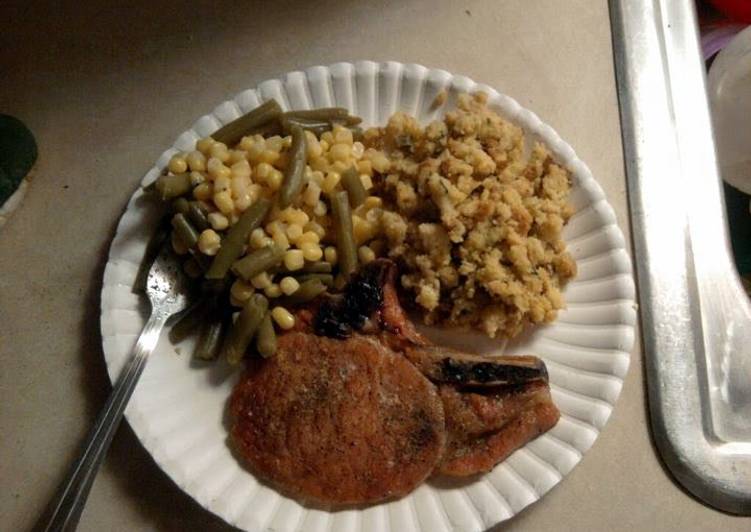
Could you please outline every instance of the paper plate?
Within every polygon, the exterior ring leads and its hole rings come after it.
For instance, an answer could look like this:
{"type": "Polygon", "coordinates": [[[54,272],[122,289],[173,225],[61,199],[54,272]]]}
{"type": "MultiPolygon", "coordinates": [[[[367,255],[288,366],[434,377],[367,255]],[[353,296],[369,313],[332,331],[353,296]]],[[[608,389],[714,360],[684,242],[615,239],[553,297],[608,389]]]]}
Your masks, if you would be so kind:
{"type": "MultiPolygon", "coordinates": [[[[578,265],[578,277],[564,290],[568,306],[553,325],[536,328],[505,351],[533,353],[545,359],[549,372],[553,398],[563,415],[554,429],[526,445],[488,473],[465,484],[425,483],[408,496],[393,502],[360,509],[332,512],[308,508],[262,484],[237,462],[226,443],[225,404],[237,376],[220,363],[208,368],[195,367],[190,361],[191,344],[172,347],[164,335],[151,357],[125,415],[147,451],[178,486],[207,509],[235,526],[251,531],[418,531],[483,530],[515,515],[559,483],[583,457],[607,421],[620,392],[634,338],[635,306],[631,268],[622,233],[601,189],[587,167],[553,129],[509,97],[465,77],[418,65],[364,61],[313,67],[264,82],[223,103],[182,133],[142,180],[144,185],[154,180],[175,151],[192,149],[195,141],[272,97],[288,110],[342,105],[363,118],[365,125],[384,124],[393,111],[404,110],[425,122],[452,107],[458,93],[482,90],[488,94],[491,107],[523,127],[530,136],[541,139],[573,174],[572,200],[576,211],[563,234],[578,265]],[[439,110],[430,109],[436,93],[448,89],[448,104],[439,110]]],[[[104,352],[111,380],[115,380],[146,319],[146,304],[130,292],[143,252],[158,215],[139,189],[132,197],[120,221],[105,271],[101,305],[101,324],[104,352]]],[[[484,341],[482,351],[501,351],[503,345],[484,341]]],[[[475,346],[474,336],[453,341],[475,346]]]]}

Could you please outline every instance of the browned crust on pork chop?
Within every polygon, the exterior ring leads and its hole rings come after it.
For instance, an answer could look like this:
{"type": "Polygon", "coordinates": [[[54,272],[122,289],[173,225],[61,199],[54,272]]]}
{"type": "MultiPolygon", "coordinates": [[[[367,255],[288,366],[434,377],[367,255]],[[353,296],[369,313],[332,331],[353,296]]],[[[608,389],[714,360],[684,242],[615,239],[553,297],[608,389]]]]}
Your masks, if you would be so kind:
{"type": "Polygon", "coordinates": [[[341,341],[296,331],[280,336],[277,352],[272,359],[253,362],[233,393],[230,409],[235,421],[230,433],[234,446],[255,473],[300,498],[327,504],[342,505],[376,502],[405,495],[431,474],[443,453],[446,435],[442,403],[434,386],[407,360],[373,338],[359,335],[341,341]]]}
{"type": "Polygon", "coordinates": [[[544,383],[531,383],[514,389],[504,390],[491,394],[458,391],[455,387],[443,385],[439,388],[445,410],[448,438],[445,453],[435,473],[452,476],[467,476],[488,471],[520,447],[555,426],[561,414],[552,401],[548,385],[544,383]]]}

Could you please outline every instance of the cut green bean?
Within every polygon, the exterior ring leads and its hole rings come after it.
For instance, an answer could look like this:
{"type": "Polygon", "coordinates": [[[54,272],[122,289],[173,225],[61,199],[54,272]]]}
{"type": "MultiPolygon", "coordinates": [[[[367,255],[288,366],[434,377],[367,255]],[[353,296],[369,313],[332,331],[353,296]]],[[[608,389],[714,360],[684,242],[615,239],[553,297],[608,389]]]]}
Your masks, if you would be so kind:
{"type": "Polygon", "coordinates": [[[339,107],[334,107],[330,108],[321,108],[309,110],[290,111],[283,114],[283,119],[297,119],[321,122],[339,122],[348,126],[353,126],[359,124],[362,120],[358,117],[350,115],[347,109],[339,107]]]}
{"type": "Polygon", "coordinates": [[[174,213],[180,213],[186,215],[189,209],[189,201],[183,197],[179,197],[172,202],[172,209],[174,213]]]}
{"type": "Polygon", "coordinates": [[[329,287],[333,286],[334,282],[334,276],[329,273],[305,273],[296,277],[298,282],[303,283],[312,280],[317,280],[326,286],[329,287]]]}
{"type": "Polygon", "coordinates": [[[256,250],[234,263],[232,267],[233,272],[247,281],[260,274],[281,263],[284,256],[284,250],[275,244],[272,244],[256,250]]]}
{"type": "Polygon", "coordinates": [[[162,175],[157,179],[155,187],[162,200],[169,200],[183,195],[187,193],[193,188],[190,179],[189,172],[171,175],[162,175]]]}
{"type": "Polygon", "coordinates": [[[244,115],[227,124],[212,134],[211,137],[218,142],[222,142],[228,146],[234,146],[244,136],[254,132],[252,131],[271,122],[278,120],[282,113],[282,109],[276,101],[272,99],[267,101],[244,115]]]}
{"type": "Polygon", "coordinates": [[[147,245],[135,279],[132,288],[132,293],[145,293],[148,274],[151,267],[158,254],[165,245],[169,245],[170,228],[169,221],[169,216],[165,216],[160,222],[151,237],[147,245]]]}
{"type": "Polygon", "coordinates": [[[289,159],[285,171],[284,180],[279,193],[278,199],[279,207],[283,209],[289,206],[299,194],[302,188],[306,163],[307,149],[307,142],[306,137],[302,129],[296,125],[291,128],[292,142],[289,153],[289,159]]]}
{"type": "Polygon", "coordinates": [[[237,223],[231,227],[219,250],[206,274],[206,279],[223,279],[232,265],[241,255],[251,231],[261,225],[271,206],[271,202],[264,198],[260,198],[243,213],[237,223]]]}
{"type": "Polygon", "coordinates": [[[176,235],[188,248],[193,248],[197,243],[199,234],[196,230],[183,214],[178,213],[174,215],[171,222],[176,235]]]}
{"type": "Polygon", "coordinates": [[[219,353],[224,336],[227,328],[227,321],[220,319],[215,321],[211,321],[204,324],[199,338],[194,349],[193,358],[207,361],[216,359],[219,353]]]}
{"type": "Polygon", "coordinates": [[[187,213],[185,213],[189,220],[199,232],[203,231],[210,227],[206,213],[197,201],[189,202],[187,213]]]}
{"type": "Polygon", "coordinates": [[[199,300],[182,314],[175,323],[170,330],[168,336],[171,343],[175,344],[179,343],[198,330],[203,322],[209,306],[207,300],[199,300]]]}
{"type": "Polygon", "coordinates": [[[273,356],[276,351],[277,347],[276,333],[275,332],[270,313],[267,311],[258,329],[256,340],[256,347],[260,355],[265,358],[273,356]]]}
{"type": "Polygon", "coordinates": [[[302,269],[290,271],[285,268],[276,273],[282,272],[286,275],[301,275],[309,273],[330,273],[334,270],[330,263],[322,261],[317,262],[309,263],[304,265],[302,269]]]}
{"type": "Polygon", "coordinates": [[[246,303],[235,322],[232,326],[228,333],[227,339],[224,345],[224,353],[227,360],[230,364],[235,365],[241,361],[261,322],[268,309],[268,302],[266,298],[259,294],[253,294],[246,303]]]}
{"type": "Polygon", "coordinates": [[[287,307],[309,302],[311,301],[326,291],[326,286],[317,279],[311,279],[300,284],[300,286],[297,291],[290,295],[276,299],[275,305],[287,307]]]}
{"type": "Polygon", "coordinates": [[[350,204],[353,209],[363,203],[367,197],[367,193],[363,185],[358,172],[353,165],[342,173],[341,178],[342,185],[347,192],[350,204]]]}
{"type": "Polygon", "coordinates": [[[347,280],[357,269],[357,249],[354,241],[352,215],[347,191],[338,191],[331,198],[332,211],[336,236],[337,252],[340,271],[347,280]]]}
{"type": "Polygon", "coordinates": [[[319,137],[324,133],[332,130],[332,124],[329,122],[308,120],[285,117],[281,118],[281,124],[284,131],[288,135],[291,131],[292,127],[297,126],[304,130],[309,131],[318,137],[319,137]]]}

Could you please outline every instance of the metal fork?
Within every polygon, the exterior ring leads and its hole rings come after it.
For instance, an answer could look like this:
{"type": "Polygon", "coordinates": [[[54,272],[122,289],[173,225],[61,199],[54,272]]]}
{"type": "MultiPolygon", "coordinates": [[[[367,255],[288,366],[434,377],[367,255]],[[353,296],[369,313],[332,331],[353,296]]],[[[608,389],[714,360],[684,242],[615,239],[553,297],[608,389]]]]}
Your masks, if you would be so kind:
{"type": "Polygon", "coordinates": [[[69,472],[52,505],[53,511],[44,531],[55,531],[74,530],[78,523],[96,474],[123,416],[124,411],[141,375],[148,357],[155,348],[166,321],[173,315],[185,309],[189,302],[189,283],[168,245],[155,258],[148,272],[145,290],[151,305],[151,314],[140,335],[129,359],[120,374],[94,426],[88,435],[81,454],[69,472]]]}

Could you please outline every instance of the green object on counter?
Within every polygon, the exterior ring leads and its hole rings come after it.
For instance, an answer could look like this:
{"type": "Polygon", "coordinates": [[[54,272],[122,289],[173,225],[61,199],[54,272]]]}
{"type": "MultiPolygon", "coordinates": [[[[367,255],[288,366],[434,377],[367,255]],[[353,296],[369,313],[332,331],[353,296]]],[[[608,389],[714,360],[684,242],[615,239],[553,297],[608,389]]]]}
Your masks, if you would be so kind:
{"type": "Polygon", "coordinates": [[[37,159],[38,153],[37,145],[34,136],[20,120],[8,115],[0,114],[0,206],[14,193],[23,179],[31,169],[37,159]]]}

